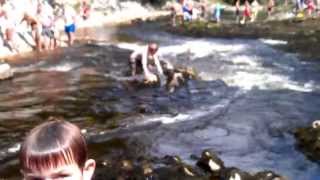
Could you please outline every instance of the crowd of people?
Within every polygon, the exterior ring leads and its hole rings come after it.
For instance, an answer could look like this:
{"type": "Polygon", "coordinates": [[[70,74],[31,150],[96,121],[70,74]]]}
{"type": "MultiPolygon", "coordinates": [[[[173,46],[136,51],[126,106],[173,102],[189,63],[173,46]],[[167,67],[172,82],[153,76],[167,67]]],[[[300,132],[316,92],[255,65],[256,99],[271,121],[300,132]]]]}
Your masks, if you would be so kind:
{"type": "Polygon", "coordinates": [[[19,52],[19,47],[16,40],[19,34],[19,30],[23,27],[25,31],[31,32],[32,37],[35,50],[39,51],[44,50],[51,50],[62,44],[60,31],[64,29],[67,39],[67,44],[72,46],[74,39],[74,34],[76,30],[77,17],[80,16],[84,19],[88,18],[90,14],[90,4],[85,0],[81,1],[79,13],[76,11],[72,5],[66,3],[58,4],[51,4],[46,0],[26,0],[26,2],[22,3],[18,0],[0,0],[0,27],[5,46],[8,46],[11,51],[19,52]],[[59,26],[59,20],[64,21],[64,28],[59,26]]]}
{"type": "MultiPolygon", "coordinates": [[[[176,4],[170,7],[172,14],[172,23],[175,27],[177,20],[182,22],[195,20],[196,19],[207,19],[212,20],[218,23],[222,22],[221,21],[222,11],[224,8],[220,1],[213,2],[209,3],[205,0],[200,0],[196,1],[190,0],[177,0],[176,4]]],[[[246,1],[235,0],[234,5],[235,19],[237,23],[243,24],[249,21],[252,22],[256,20],[260,10],[265,10],[268,16],[271,17],[274,12],[274,9],[276,6],[275,0],[268,0],[264,6],[260,5],[257,0],[251,0],[253,1],[245,0],[246,1]]],[[[320,16],[320,0],[296,0],[296,5],[293,11],[297,14],[306,13],[310,17],[320,16]]],[[[285,5],[288,5],[287,1],[285,1],[285,5]]]]}

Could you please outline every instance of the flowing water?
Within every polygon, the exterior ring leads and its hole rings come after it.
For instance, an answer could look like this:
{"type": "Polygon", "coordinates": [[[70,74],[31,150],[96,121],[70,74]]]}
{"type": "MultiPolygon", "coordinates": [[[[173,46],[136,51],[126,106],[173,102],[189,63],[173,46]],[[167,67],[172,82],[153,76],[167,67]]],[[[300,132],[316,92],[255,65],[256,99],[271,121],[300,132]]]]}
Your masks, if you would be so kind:
{"type": "MultiPolygon", "coordinates": [[[[207,38],[199,39],[177,36],[163,32],[154,23],[118,29],[111,35],[118,38],[107,43],[101,42],[86,43],[41,56],[30,55],[14,62],[15,78],[0,82],[0,178],[20,179],[16,156],[18,144],[29,130],[50,116],[60,116],[79,125],[89,138],[91,155],[99,161],[109,157],[133,159],[140,156],[161,157],[168,155],[178,155],[187,163],[195,163],[189,156],[195,154],[199,155],[203,149],[211,149],[218,153],[227,166],[234,166],[252,172],[269,169],[295,180],[315,180],[320,178],[320,166],[310,161],[295,148],[295,142],[292,132],[296,127],[309,125],[312,121],[320,117],[320,72],[320,64],[300,61],[297,55],[283,52],[272,48],[272,44],[285,44],[285,42],[261,39],[256,40],[236,39],[213,39],[207,38]],[[189,81],[173,93],[169,93],[164,87],[147,87],[135,85],[126,81],[126,76],[129,70],[127,60],[131,50],[148,41],[157,41],[160,45],[160,56],[176,65],[192,67],[198,72],[199,79],[189,81]]],[[[110,34],[110,29],[99,29],[95,34],[106,39],[110,34]]]]}

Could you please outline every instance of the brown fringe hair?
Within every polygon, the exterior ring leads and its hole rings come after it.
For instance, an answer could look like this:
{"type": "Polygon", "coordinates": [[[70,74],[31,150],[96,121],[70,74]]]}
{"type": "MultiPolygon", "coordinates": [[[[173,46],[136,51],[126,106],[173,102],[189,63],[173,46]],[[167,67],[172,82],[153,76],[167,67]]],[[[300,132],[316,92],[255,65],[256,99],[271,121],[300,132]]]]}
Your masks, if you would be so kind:
{"type": "Polygon", "coordinates": [[[67,165],[75,163],[80,167],[78,168],[83,168],[85,163],[87,159],[87,147],[85,139],[81,133],[80,129],[76,126],[66,121],[60,120],[51,120],[36,127],[32,130],[26,138],[21,147],[20,154],[20,161],[21,167],[23,171],[28,171],[35,170],[40,171],[48,169],[55,168],[62,165],[67,165]]]}

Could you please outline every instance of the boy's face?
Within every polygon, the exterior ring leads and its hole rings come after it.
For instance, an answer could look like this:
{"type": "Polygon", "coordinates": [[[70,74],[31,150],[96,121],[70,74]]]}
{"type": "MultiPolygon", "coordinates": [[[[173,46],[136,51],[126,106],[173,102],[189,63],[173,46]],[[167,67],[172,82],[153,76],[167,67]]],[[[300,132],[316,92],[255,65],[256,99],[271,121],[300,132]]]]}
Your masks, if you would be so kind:
{"type": "Polygon", "coordinates": [[[156,48],[149,48],[149,52],[151,56],[152,55],[156,54],[157,50],[156,48]]]}
{"type": "Polygon", "coordinates": [[[26,172],[23,171],[24,180],[75,180],[91,180],[95,168],[95,164],[94,160],[92,163],[92,161],[88,163],[89,159],[86,163],[85,168],[81,169],[79,167],[76,163],[71,164],[67,165],[61,165],[61,166],[40,171],[35,171],[31,170],[26,172]]]}

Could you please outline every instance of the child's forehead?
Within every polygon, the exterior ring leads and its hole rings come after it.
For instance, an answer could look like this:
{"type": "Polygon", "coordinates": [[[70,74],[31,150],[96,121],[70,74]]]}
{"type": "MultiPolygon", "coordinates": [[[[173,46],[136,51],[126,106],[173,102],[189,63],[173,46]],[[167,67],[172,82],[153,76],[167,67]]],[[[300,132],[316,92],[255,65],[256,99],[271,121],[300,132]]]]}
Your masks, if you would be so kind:
{"type": "Polygon", "coordinates": [[[72,172],[80,170],[80,168],[76,162],[72,162],[74,163],[62,163],[56,166],[53,166],[43,165],[40,169],[36,168],[31,168],[33,167],[26,169],[28,170],[23,170],[24,173],[37,175],[38,174],[45,175],[52,174],[56,174],[64,172],[72,172]]]}

